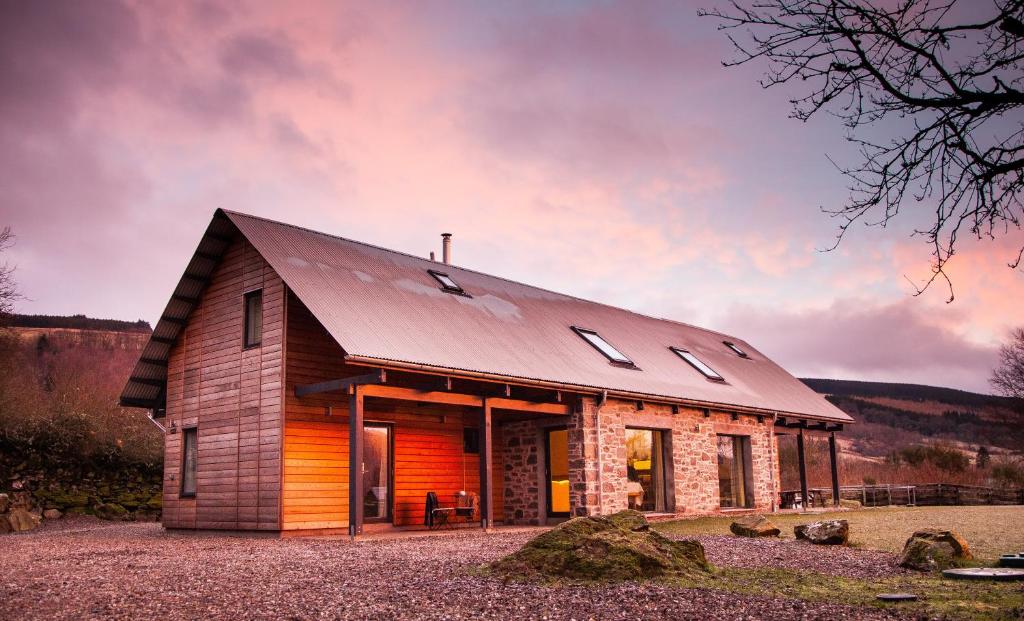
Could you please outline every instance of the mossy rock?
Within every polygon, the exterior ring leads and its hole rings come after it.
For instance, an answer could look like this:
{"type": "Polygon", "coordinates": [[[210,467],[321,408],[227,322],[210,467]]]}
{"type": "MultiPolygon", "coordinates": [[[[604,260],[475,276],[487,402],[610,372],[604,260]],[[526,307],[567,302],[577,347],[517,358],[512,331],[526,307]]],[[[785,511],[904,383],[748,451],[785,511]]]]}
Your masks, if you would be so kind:
{"type": "Polygon", "coordinates": [[[144,506],[148,509],[158,511],[162,509],[162,493],[156,493],[151,496],[146,502],[144,506]]]}
{"type": "Polygon", "coordinates": [[[961,566],[966,562],[972,560],[973,556],[966,541],[955,531],[932,529],[926,529],[914,532],[907,541],[901,554],[900,566],[921,571],[937,571],[961,566]]]}
{"type": "Polygon", "coordinates": [[[492,564],[491,568],[496,573],[513,579],[565,579],[587,581],[614,581],[673,576],[693,576],[710,572],[702,544],[695,541],[675,541],[649,529],[646,519],[636,511],[625,511],[608,517],[578,517],[565,522],[527,542],[520,550],[492,564]]]}
{"type": "Polygon", "coordinates": [[[101,519],[112,520],[124,520],[129,518],[129,512],[122,506],[115,503],[105,503],[97,506],[94,510],[94,514],[101,519]]]}

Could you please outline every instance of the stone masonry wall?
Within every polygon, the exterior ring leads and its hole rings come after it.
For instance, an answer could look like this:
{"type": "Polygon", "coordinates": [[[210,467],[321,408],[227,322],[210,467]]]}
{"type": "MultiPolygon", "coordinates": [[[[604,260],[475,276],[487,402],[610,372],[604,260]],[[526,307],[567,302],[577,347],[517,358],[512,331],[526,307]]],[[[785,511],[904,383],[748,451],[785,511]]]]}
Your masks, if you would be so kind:
{"type": "Polygon", "coordinates": [[[541,506],[539,490],[540,476],[540,464],[543,448],[537,423],[532,420],[505,424],[502,427],[502,455],[504,467],[504,524],[535,525],[540,524],[541,514],[541,506]]]}
{"type": "MultiPolygon", "coordinates": [[[[777,444],[773,439],[771,417],[758,418],[751,415],[737,415],[735,421],[730,413],[709,411],[707,417],[701,409],[681,408],[675,415],[668,405],[645,404],[642,411],[634,401],[610,400],[598,410],[593,402],[584,402],[583,415],[579,419],[584,428],[600,438],[599,449],[600,492],[595,502],[588,503],[589,514],[598,513],[608,514],[627,508],[625,431],[628,426],[659,429],[669,433],[671,444],[675,514],[710,513],[720,511],[717,451],[717,434],[750,436],[754,503],[756,511],[770,511],[779,488],[777,444]]],[[[583,472],[590,472],[594,465],[588,465],[583,472]]],[[[578,515],[580,505],[573,504],[578,515]]]]}
{"type": "Polygon", "coordinates": [[[597,406],[594,398],[586,397],[581,399],[580,405],[571,414],[568,427],[568,446],[570,493],[570,510],[572,516],[581,516],[596,515],[602,513],[599,503],[600,488],[600,474],[598,464],[598,448],[599,442],[597,426],[597,406]]]}

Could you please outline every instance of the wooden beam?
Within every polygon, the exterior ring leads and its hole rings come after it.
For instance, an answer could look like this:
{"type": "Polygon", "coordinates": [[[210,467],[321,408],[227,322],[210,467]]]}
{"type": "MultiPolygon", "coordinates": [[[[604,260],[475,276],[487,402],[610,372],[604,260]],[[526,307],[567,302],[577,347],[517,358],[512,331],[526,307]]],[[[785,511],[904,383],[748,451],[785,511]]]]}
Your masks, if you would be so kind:
{"type": "Polygon", "coordinates": [[[567,404],[551,403],[539,403],[515,399],[491,398],[487,400],[493,409],[501,409],[532,412],[545,414],[564,415],[570,414],[570,409],[567,404]]]}
{"type": "Polygon", "coordinates": [[[194,305],[199,303],[199,298],[197,297],[187,296],[178,294],[174,294],[170,297],[173,299],[187,304],[194,305]]]}
{"type": "Polygon", "coordinates": [[[166,380],[130,377],[128,381],[150,386],[162,388],[166,385],[166,380]]]}
{"type": "Polygon", "coordinates": [[[438,403],[476,407],[481,407],[483,399],[479,396],[439,391],[433,391],[382,385],[369,384],[362,387],[361,393],[368,397],[374,397],[431,403],[438,403]]]}
{"type": "Polygon", "coordinates": [[[176,342],[174,338],[165,337],[151,336],[151,341],[167,345],[172,345],[176,342]]]}
{"type": "Polygon", "coordinates": [[[188,323],[187,319],[183,318],[179,318],[171,317],[165,315],[160,317],[159,321],[164,321],[180,326],[184,326],[188,323]]]}
{"type": "MultiPolygon", "coordinates": [[[[364,396],[430,403],[436,403],[474,407],[482,407],[485,398],[479,396],[460,393],[452,393],[441,391],[433,391],[382,385],[368,384],[362,386],[361,392],[364,396]]],[[[569,415],[569,405],[553,403],[540,403],[517,399],[497,398],[486,398],[492,409],[500,409],[559,415],[569,415]]]]}
{"type": "Polygon", "coordinates": [[[360,386],[355,385],[350,396],[349,413],[349,535],[354,538],[362,533],[364,510],[363,504],[364,500],[362,471],[363,467],[363,436],[364,400],[360,386]]]}
{"type": "Polygon", "coordinates": [[[139,362],[155,366],[166,367],[168,366],[168,361],[164,359],[140,358],[139,362]]]}
{"type": "Polygon", "coordinates": [[[327,381],[313,384],[300,385],[296,385],[294,389],[295,396],[300,398],[308,395],[326,392],[345,390],[357,385],[374,384],[380,383],[386,381],[386,375],[382,369],[372,373],[327,381]]]}
{"type": "Polygon", "coordinates": [[[799,473],[801,488],[801,497],[804,509],[808,509],[808,493],[806,469],[804,439],[804,434],[803,429],[800,429],[797,435],[798,463],[799,467],[799,473]]]}
{"type": "Polygon", "coordinates": [[[493,506],[491,494],[493,467],[492,444],[492,423],[491,400],[483,399],[480,422],[480,453],[479,457],[480,477],[480,496],[481,527],[486,531],[493,523],[493,506]]]}
{"type": "Polygon", "coordinates": [[[840,505],[840,489],[837,462],[837,450],[835,432],[829,434],[829,445],[831,472],[831,476],[833,499],[833,505],[837,507],[840,505]]]}

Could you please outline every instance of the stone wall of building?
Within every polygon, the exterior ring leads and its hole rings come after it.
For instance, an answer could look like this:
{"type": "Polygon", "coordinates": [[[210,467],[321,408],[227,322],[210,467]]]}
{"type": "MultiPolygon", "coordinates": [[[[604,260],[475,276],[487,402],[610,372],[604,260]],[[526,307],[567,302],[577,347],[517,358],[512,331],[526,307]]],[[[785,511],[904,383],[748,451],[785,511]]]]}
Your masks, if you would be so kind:
{"type": "Polygon", "coordinates": [[[600,492],[595,513],[612,513],[628,506],[625,431],[627,427],[648,428],[665,431],[665,441],[671,443],[672,470],[669,474],[670,494],[674,491],[673,498],[667,503],[671,511],[678,514],[712,513],[720,509],[718,471],[717,438],[719,434],[750,437],[752,482],[755,510],[770,511],[779,489],[778,455],[770,418],[742,414],[734,416],[728,413],[681,407],[673,414],[671,406],[646,403],[641,410],[637,402],[611,399],[598,409],[592,402],[584,407],[584,414],[592,411],[591,417],[582,416],[582,421],[591,423],[594,434],[600,438],[599,451],[600,492]]]}
{"type": "Polygon", "coordinates": [[[599,503],[600,485],[600,475],[598,455],[599,440],[597,422],[598,409],[594,398],[584,397],[571,414],[568,426],[568,439],[570,494],[570,508],[572,516],[581,516],[594,515],[602,513],[599,503]]]}
{"type": "Polygon", "coordinates": [[[536,421],[524,421],[504,424],[501,429],[502,441],[501,445],[504,473],[504,524],[536,525],[541,523],[542,504],[539,489],[541,478],[541,463],[543,448],[540,429],[536,421]]]}

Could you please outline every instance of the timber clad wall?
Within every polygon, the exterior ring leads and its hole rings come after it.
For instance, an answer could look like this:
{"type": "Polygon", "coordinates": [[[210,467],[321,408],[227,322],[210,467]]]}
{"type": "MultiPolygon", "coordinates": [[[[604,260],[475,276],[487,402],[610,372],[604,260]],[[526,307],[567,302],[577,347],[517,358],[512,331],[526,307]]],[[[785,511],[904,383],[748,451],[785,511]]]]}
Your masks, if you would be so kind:
{"type": "MultiPolygon", "coordinates": [[[[342,350],[295,296],[291,295],[288,301],[286,394],[286,416],[284,442],[283,530],[347,528],[348,522],[348,397],[340,392],[298,398],[294,396],[294,386],[365,373],[365,369],[344,366],[342,350]],[[333,406],[333,414],[328,417],[324,411],[327,406],[333,406]]],[[[394,525],[422,525],[425,496],[428,491],[436,491],[444,505],[452,506],[454,493],[459,490],[479,492],[479,463],[477,455],[463,454],[463,428],[479,426],[479,410],[435,405],[419,407],[414,403],[392,402],[367,397],[364,416],[366,421],[392,424],[394,447],[394,525]]],[[[503,511],[502,462],[500,457],[501,433],[499,426],[494,427],[493,499],[495,516],[501,516],[503,511]]]]}
{"type": "Polygon", "coordinates": [[[282,281],[248,242],[239,239],[229,247],[188,321],[188,325],[171,350],[168,366],[166,425],[175,425],[178,432],[165,435],[165,465],[163,506],[163,525],[174,528],[240,529],[278,530],[280,526],[280,467],[284,317],[284,287],[282,281]],[[182,428],[196,426],[198,443],[197,489],[196,498],[179,498],[182,428]],[[261,346],[248,349],[242,347],[244,292],[263,288],[263,329],[261,346]]]}

